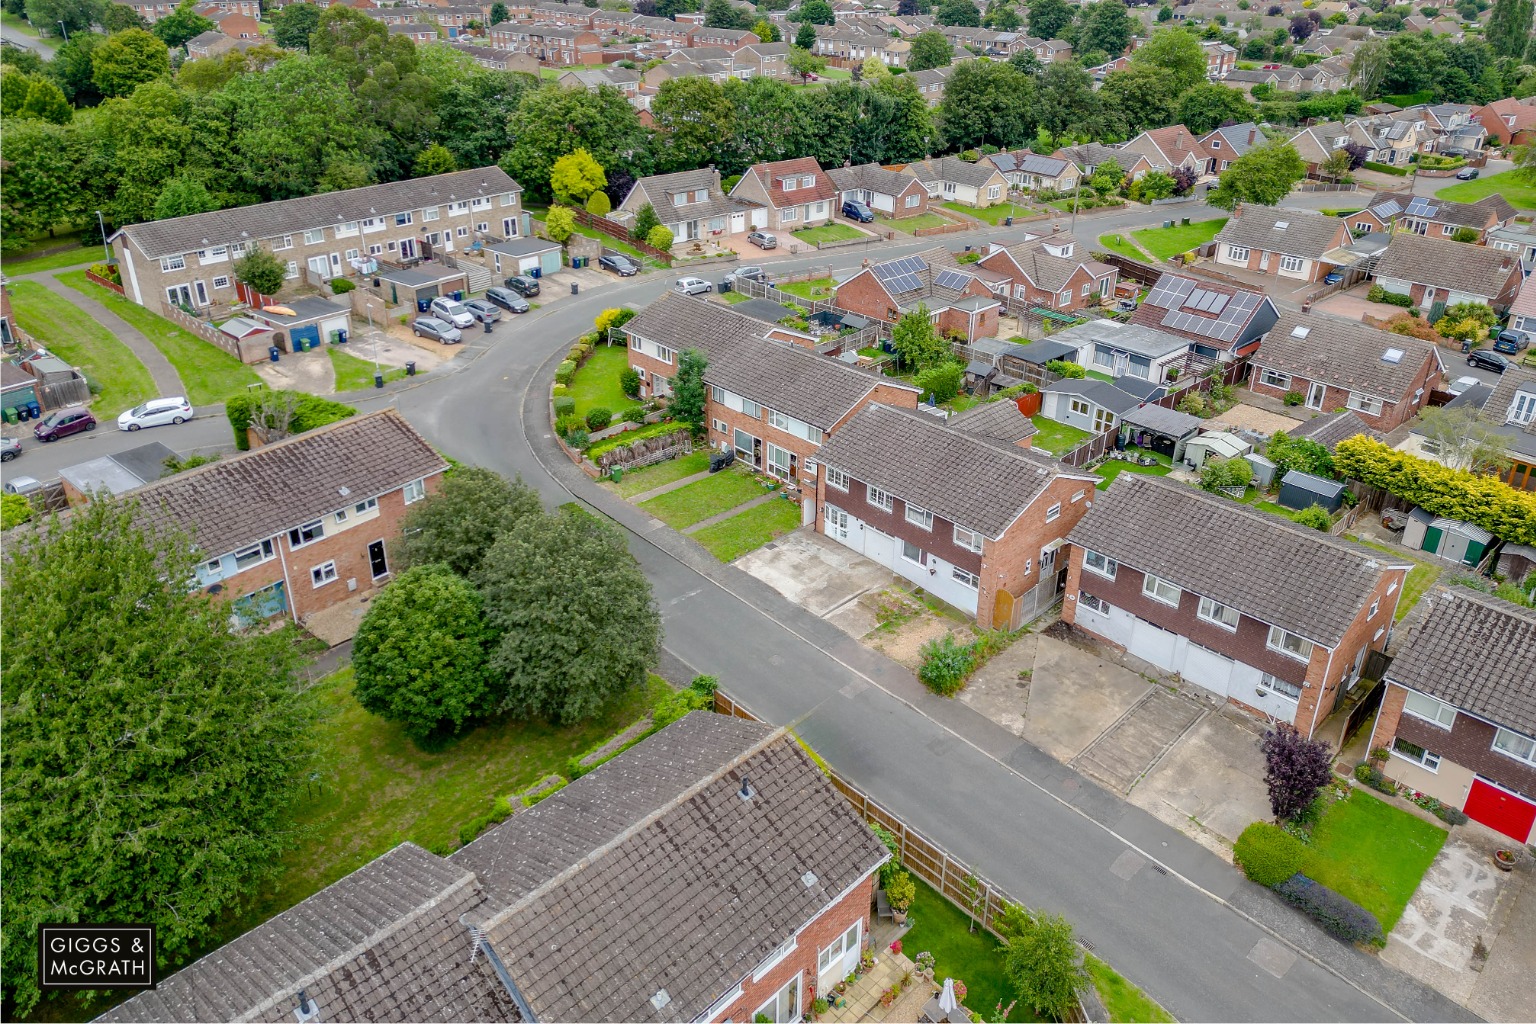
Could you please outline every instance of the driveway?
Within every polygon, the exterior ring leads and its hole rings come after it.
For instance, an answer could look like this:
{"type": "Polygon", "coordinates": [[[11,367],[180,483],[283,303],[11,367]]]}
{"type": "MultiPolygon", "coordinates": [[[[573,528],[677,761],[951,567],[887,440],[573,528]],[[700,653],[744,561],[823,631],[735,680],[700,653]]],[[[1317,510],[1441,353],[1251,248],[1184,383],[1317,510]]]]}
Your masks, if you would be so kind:
{"type": "Polygon", "coordinates": [[[789,600],[815,615],[827,619],[851,636],[862,637],[880,625],[875,610],[859,601],[903,582],[893,573],[869,559],[813,530],[801,528],[741,557],[734,565],[768,585],[789,600]]]}
{"type": "Polygon", "coordinates": [[[1372,283],[1367,282],[1329,296],[1316,304],[1313,310],[1353,320],[1361,320],[1366,314],[1383,320],[1401,311],[1400,307],[1392,306],[1387,304],[1370,302],[1366,297],[1372,283]]]}

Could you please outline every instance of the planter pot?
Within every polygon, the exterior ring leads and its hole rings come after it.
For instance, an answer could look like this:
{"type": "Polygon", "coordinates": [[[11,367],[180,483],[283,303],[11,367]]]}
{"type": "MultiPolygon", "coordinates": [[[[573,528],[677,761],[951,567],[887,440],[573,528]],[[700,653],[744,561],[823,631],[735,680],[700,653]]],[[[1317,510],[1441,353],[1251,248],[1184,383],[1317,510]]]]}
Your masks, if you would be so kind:
{"type": "Polygon", "coordinates": [[[907,919],[907,911],[892,910],[894,923],[899,924],[905,924],[907,919]]]}
{"type": "Polygon", "coordinates": [[[1516,860],[1516,856],[1512,851],[1500,849],[1494,852],[1492,859],[1496,866],[1501,870],[1505,872],[1511,872],[1515,866],[1516,860]]]}

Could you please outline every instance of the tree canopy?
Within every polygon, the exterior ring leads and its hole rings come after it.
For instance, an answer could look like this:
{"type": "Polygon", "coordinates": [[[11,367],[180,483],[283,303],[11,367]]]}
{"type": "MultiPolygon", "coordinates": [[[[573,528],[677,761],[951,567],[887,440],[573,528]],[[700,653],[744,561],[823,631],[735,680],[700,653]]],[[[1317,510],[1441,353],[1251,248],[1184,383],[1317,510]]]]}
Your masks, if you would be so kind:
{"type": "Polygon", "coordinates": [[[446,475],[439,490],[409,508],[402,524],[401,561],[406,568],[441,563],[466,578],[474,578],[486,553],[501,535],[515,528],[522,520],[542,510],[537,493],[519,479],[512,482],[492,470],[475,467],[458,467],[446,475]]]}
{"type": "Polygon", "coordinates": [[[1218,187],[1210,192],[1207,200],[1211,205],[1231,210],[1238,202],[1273,206],[1286,196],[1295,184],[1305,176],[1306,165],[1290,142],[1275,140],[1249,150],[1220,175],[1218,187]]]}

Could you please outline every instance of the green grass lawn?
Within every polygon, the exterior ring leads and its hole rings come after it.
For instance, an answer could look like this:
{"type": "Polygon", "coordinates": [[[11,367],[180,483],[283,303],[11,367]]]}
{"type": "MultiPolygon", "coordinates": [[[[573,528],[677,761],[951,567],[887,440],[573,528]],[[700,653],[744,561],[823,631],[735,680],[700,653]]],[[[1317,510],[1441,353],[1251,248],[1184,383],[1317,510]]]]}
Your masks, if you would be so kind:
{"type": "Polygon", "coordinates": [[[1029,212],[1029,208],[1003,202],[984,208],[976,208],[952,201],[947,201],[940,204],[946,208],[979,219],[994,226],[1001,225],[1008,216],[1022,216],[1029,212]]]}
{"type": "Polygon", "coordinates": [[[236,358],[149,310],[89,281],[82,270],[57,274],[60,281],[101,303],[143,334],[161,351],[176,370],[186,388],[188,399],[195,405],[217,403],[245,390],[248,385],[262,382],[256,372],[236,358]]]}
{"type": "Polygon", "coordinates": [[[849,70],[839,68],[827,67],[815,73],[821,78],[837,80],[851,80],[852,72],[849,70]]]}
{"type": "Polygon", "coordinates": [[[1536,183],[1523,180],[1515,171],[1507,171],[1465,182],[1458,182],[1437,190],[1435,194],[1438,198],[1467,203],[1475,202],[1495,193],[1500,194],[1515,207],[1526,209],[1536,209],[1536,183]]]}
{"type": "Polygon", "coordinates": [[[1227,218],[1216,218],[1184,225],[1178,224],[1171,228],[1142,229],[1132,232],[1132,236],[1138,245],[1159,260],[1164,260],[1188,251],[1212,239],[1227,222],[1227,218]]]}
{"type": "Polygon", "coordinates": [[[833,279],[829,277],[793,282],[774,285],[781,291],[809,300],[826,300],[832,297],[833,279]]]}
{"type": "Polygon", "coordinates": [[[1333,804],[1313,831],[1302,871],[1309,877],[1354,901],[1377,917],[1384,934],[1390,933],[1427,869],[1448,837],[1446,829],[1429,823],[1361,791],[1353,791],[1349,797],[1333,804]]]}
{"type": "Polygon", "coordinates": [[[1110,375],[1091,369],[1085,371],[1088,378],[1096,379],[1108,383],[1113,383],[1115,378],[1110,375]]]}
{"type": "Polygon", "coordinates": [[[796,241],[809,244],[815,244],[836,242],[867,237],[864,232],[845,224],[832,223],[820,226],[801,229],[792,233],[791,237],[796,241]]]}
{"type": "Polygon", "coordinates": [[[923,229],[947,226],[952,223],[949,219],[934,213],[926,213],[898,219],[890,219],[882,215],[877,218],[877,223],[907,233],[911,233],[919,229],[923,229]]]}
{"type": "Polygon", "coordinates": [[[638,400],[624,396],[619,377],[628,364],[628,348],[618,346],[599,345],[573,376],[570,386],[571,397],[575,400],[575,413],[584,417],[589,410],[601,407],[617,414],[638,404],[638,400]]]}
{"type": "Polygon", "coordinates": [[[1042,414],[1037,414],[1031,418],[1038,431],[1034,436],[1033,447],[1047,451],[1055,455],[1061,455],[1094,436],[1087,431],[1049,419],[1042,414]]]}
{"type": "Polygon", "coordinates": [[[617,483],[609,481],[607,485],[622,497],[629,498],[707,469],[711,452],[701,449],[691,454],[632,471],[626,471],[617,483]]]}
{"type": "MultiPolygon", "coordinates": [[[[335,373],[335,392],[345,392],[374,388],[374,363],[351,355],[336,346],[328,344],[326,348],[335,373]]],[[[403,368],[382,366],[378,368],[383,372],[386,383],[403,378],[406,372],[403,368]]],[[[418,376],[426,371],[418,370],[418,376]]]]}
{"type": "Polygon", "coordinates": [[[606,248],[625,254],[641,265],[642,269],[650,268],[658,265],[657,260],[653,257],[643,253],[632,245],[608,235],[578,224],[574,229],[576,233],[601,241],[606,248]]]}
{"type": "Polygon", "coordinates": [[[719,295],[728,304],[734,304],[749,301],[751,297],[743,292],[733,290],[719,295]]]}
{"type": "MultiPolygon", "coordinates": [[[[964,912],[914,875],[917,893],[909,912],[910,929],[902,936],[902,954],[912,959],[925,950],[935,956],[935,979],[941,984],[947,977],[964,982],[967,990],[964,1006],[990,1019],[999,1003],[1005,1006],[1014,1001],[1013,989],[1005,974],[1001,945],[995,937],[978,926],[975,932],[969,931],[970,919],[964,912]]],[[[1007,1019],[1014,1022],[1041,1020],[1026,1007],[1017,1003],[1007,1019]]]]}
{"type": "MultiPolygon", "coordinates": [[[[0,267],[6,275],[13,277],[26,274],[76,267],[102,261],[104,255],[101,249],[95,246],[77,246],[64,251],[42,256],[28,256],[22,254],[6,257],[0,267]]],[[[58,239],[47,240],[58,245],[58,239]]]]}
{"type": "Polygon", "coordinates": [[[1146,475],[1165,476],[1171,472],[1171,466],[1163,464],[1152,466],[1143,466],[1117,460],[1110,460],[1095,468],[1094,472],[1101,477],[1101,481],[1096,487],[1101,490],[1107,489],[1116,477],[1122,473],[1137,473],[1146,475]]]}
{"type": "Polygon", "coordinates": [[[1109,1020],[1118,1024],[1174,1024],[1175,1019],[1158,1004],[1101,960],[1091,954],[1084,954],[1085,966],[1108,1012],[1109,1020]]]}
{"type": "Polygon", "coordinates": [[[724,471],[642,503],[639,507],[676,529],[681,529],[728,510],[767,493],[759,482],[747,472],[738,468],[724,471]]]}
{"type": "Polygon", "coordinates": [[[801,509],[798,503],[786,500],[776,500],[753,507],[731,518],[703,529],[690,535],[722,562],[727,563],[800,526],[801,509]]]}
{"type": "Polygon", "coordinates": [[[57,356],[81,370],[97,392],[91,408],[99,420],[104,420],[155,396],[155,386],[149,373],[129,348],[83,311],[55,296],[39,283],[19,280],[9,287],[17,323],[57,356]]]}
{"type": "Polygon", "coordinates": [[[41,37],[39,31],[30,24],[23,16],[6,11],[0,13],[0,22],[28,36],[35,38],[41,37]]]}
{"type": "Polygon", "coordinates": [[[1124,235],[1116,233],[1107,233],[1099,236],[1098,243],[1105,249],[1139,261],[1147,261],[1151,258],[1136,245],[1134,241],[1124,235]]]}
{"type": "Polygon", "coordinates": [[[1441,565],[1416,558],[1404,548],[1385,545],[1350,536],[1352,540],[1392,556],[1397,560],[1405,560],[1413,564],[1406,578],[1393,621],[1401,621],[1412,609],[1438,579],[1442,571],[1441,565]]]}

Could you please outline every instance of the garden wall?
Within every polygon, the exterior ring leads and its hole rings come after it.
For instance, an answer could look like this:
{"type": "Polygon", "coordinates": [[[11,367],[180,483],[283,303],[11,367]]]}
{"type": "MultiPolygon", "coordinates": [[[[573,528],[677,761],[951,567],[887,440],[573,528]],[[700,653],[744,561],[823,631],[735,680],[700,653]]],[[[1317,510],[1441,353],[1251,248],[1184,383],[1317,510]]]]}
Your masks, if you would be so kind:
{"type": "Polygon", "coordinates": [[[268,349],[272,343],[272,333],[268,332],[238,340],[224,333],[211,324],[190,315],[178,308],[162,304],[160,315],[246,364],[259,363],[268,358],[268,349]]]}

